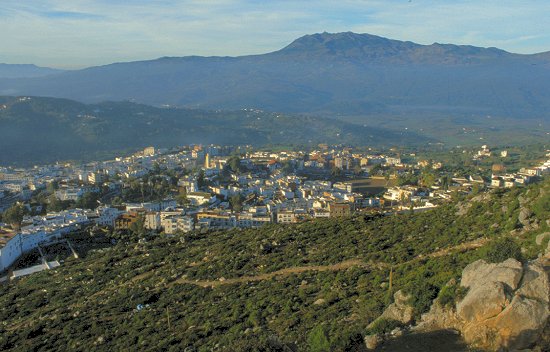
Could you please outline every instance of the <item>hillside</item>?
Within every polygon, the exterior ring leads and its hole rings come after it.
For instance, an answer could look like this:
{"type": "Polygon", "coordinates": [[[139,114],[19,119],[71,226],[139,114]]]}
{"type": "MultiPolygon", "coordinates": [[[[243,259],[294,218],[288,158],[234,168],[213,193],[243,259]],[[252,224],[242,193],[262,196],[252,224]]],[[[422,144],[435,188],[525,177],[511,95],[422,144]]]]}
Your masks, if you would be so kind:
{"type": "Polygon", "coordinates": [[[139,243],[136,238],[122,237],[115,246],[85,253],[83,243],[91,240],[87,234],[74,241],[84,258],[67,260],[60,268],[35,274],[0,289],[0,349],[7,351],[71,349],[77,351],[143,350],[232,351],[257,351],[314,350],[321,347],[336,351],[361,351],[367,325],[380,315],[389,302],[392,293],[401,289],[412,295],[415,318],[428,309],[442,287],[453,278],[458,278],[464,267],[478,258],[490,258],[500,255],[491,244],[498,238],[511,237],[524,248],[523,257],[532,258],[543,249],[535,243],[535,236],[548,230],[550,180],[524,189],[499,190],[489,195],[483,194],[426,212],[373,218],[363,216],[341,219],[326,219],[285,226],[271,225],[255,230],[240,230],[194,233],[179,237],[156,236],[139,243]],[[394,286],[387,287],[391,269],[394,286]],[[527,219],[523,214],[528,207],[531,211],[527,219]]]}
{"type": "Polygon", "coordinates": [[[212,143],[230,145],[254,145],[287,144],[315,145],[319,143],[334,143],[383,145],[427,143],[432,139],[409,132],[395,132],[381,128],[360,126],[331,119],[270,113],[258,111],[212,111],[172,108],[159,108],[127,102],[110,102],[87,105],[74,101],[62,99],[32,97],[28,98],[0,97],[0,164],[13,164],[26,165],[34,163],[44,163],[70,159],[91,160],[124,152],[132,151],[151,145],[159,147],[171,147],[193,143],[202,144],[212,143]]]}
{"type": "Polygon", "coordinates": [[[375,124],[382,121],[388,116],[405,116],[408,121],[433,113],[458,117],[483,117],[490,115],[521,119],[530,118],[547,123],[550,104],[550,55],[546,53],[531,55],[518,55],[494,48],[484,48],[447,44],[420,45],[371,35],[350,33],[325,33],[309,35],[299,38],[281,50],[267,54],[236,57],[165,57],[154,60],[119,63],[67,72],[40,78],[0,80],[0,94],[50,96],[95,103],[107,100],[128,100],[155,105],[168,104],[195,108],[226,109],[256,108],[269,111],[324,114],[342,116],[362,116],[362,122],[375,124]]]}
{"type": "Polygon", "coordinates": [[[0,63],[0,78],[23,78],[40,77],[49,75],[56,74],[63,72],[63,70],[55,69],[44,67],[40,67],[35,65],[29,64],[10,64],[0,63]]]}

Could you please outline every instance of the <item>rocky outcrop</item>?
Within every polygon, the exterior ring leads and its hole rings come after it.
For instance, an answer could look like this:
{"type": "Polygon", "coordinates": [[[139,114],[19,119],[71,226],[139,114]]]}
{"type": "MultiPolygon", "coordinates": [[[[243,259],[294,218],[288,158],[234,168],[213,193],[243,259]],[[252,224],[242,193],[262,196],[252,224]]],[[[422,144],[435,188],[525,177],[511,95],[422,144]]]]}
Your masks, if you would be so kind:
{"type": "Polygon", "coordinates": [[[372,350],[376,348],[383,340],[381,336],[378,334],[371,334],[366,336],[365,335],[364,342],[367,349],[372,350]]]}
{"type": "Polygon", "coordinates": [[[482,284],[493,282],[500,282],[505,284],[513,290],[517,288],[523,273],[523,267],[521,263],[514,259],[511,258],[499,264],[487,263],[483,260],[479,260],[468,265],[463,271],[461,282],[461,286],[473,289],[482,284]]]}
{"type": "Polygon", "coordinates": [[[378,319],[396,320],[404,324],[409,324],[413,321],[414,315],[413,308],[407,303],[410,297],[406,295],[400,290],[394,294],[394,302],[387,307],[383,313],[378,319]]]}
{"type": "Polygon", "coordinates": [[[535,241],[538,246],[542,245],[544,241],[548,238],[550,238],[550,232],[547,232],[537,235],[535,241]]]}
{"type": "MultiPolygon", "coordinates": [[[[410,297],[400,290],[394,293],[394,302],[387,307],[382,314],[370,324],[367,328],[376,330],[375,326],[383,321],[397,321],[404,325],[407,325],[413,322],[414,318],[414,308],[408,304],[410,297]]],[[[403,330],[399,327],[394,329],[390,332],[386,331],[385,333],[377,332],[365,336],[364,341],[366,348],[369,350],[375,349],[379,344],[386,340],[400,336],[403,334],[403,330]]]]}
{"type": "Polygon", "coordinates": [[[550,312],[549,308],[550,298],[550,282],[549,277],[550,267],[544,258],[523,265],[514,259],[509,259],[504,262],[496,264],[491,264],[481,260],[472,263],[464,269],[460,285],[469,289],[466,295],[453,309],[444,308],[434,303],[429,313],[423,315],[421,323],[415,328],[419,330],[454,329],[461,332],[466,342],[484,349],[498,351],[513,351],[529,348],[539,341],[543,341],[543,333],[548,327],[550,312]]]}
{"type": "Polygon", "coordinates": [[[489,282],[488,284],[480,285],[471,290],[461,303],[457,305],[457,314],[463,321],[476,322],[480,322],[498,315],[508,303],[509,299],[506,294],[504,284],[500,282],[489,282]]]}

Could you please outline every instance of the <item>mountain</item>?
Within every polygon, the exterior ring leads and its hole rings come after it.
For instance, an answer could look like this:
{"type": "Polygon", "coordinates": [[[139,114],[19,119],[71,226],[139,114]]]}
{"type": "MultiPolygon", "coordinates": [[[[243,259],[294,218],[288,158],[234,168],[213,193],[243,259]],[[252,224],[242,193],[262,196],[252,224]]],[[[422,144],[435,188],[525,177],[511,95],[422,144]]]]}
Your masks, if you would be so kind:
{"type": "Polygon", "coordinates": [[[335,143],[385,145],[424,143],[431,140],[411,132],[396,132],[381,128],[361,126],[332,119],[271,113],[249,110],[227,111],[210,111],[191,109],[154,107],[128,102],[108,102],[88,105],[66,99],[31,97],[0,97],[0,164],[21,164],[43,163],[69,159],[88,160],[100,157],[112,156],[125,151],[131,151],[151,145],[166,147],[195,143],[202,143],[267,145],[272,144],[314,145],[318,143],[335,143]]]}
{"type": "Polygon", "coordinates": [[[0,63],[0,78],[21,78],[40,77],[63,72],[63,70],[41,67],[31,64],[10,64],[0,63]]]}
{"type": "Polygon", "coordinates": [[[527,55],[514,54],[499,49],[447,44],[422,45],[365,34],[347,33],[305,35],[281,50],[266,54],[236,57],[166,57],[154,60],[111,64],[36,78],[0,79],[0,95],[34,95],[67,98],[90,103],[112,100],[127,100],[156,105],[168,104],[195,108],[226,109],[256,108],[271,111],[324,114],[328,116],[360,116],[371,122],[383,121],[386,116],[403,116],[412,121],[417,117],[432,113],[457,116],[497,116],[517,118],[534,118],[546,122],[550,108],[550,53],[527,55]]]}

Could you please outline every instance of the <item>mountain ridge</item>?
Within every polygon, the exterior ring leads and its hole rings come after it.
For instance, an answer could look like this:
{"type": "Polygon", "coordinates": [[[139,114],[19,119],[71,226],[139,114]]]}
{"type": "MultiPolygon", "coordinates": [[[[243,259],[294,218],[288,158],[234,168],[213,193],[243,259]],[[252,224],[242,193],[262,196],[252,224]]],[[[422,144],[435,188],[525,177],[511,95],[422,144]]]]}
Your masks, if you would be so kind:
{"type": "Polygon", "coordinates": [[[360,116],[378,118],[380,113],[395,115],[408,114],[413,121],[417,115],[427,112],[437,112],[443,115],[484,117],[488,115],[496,115],[521,119],[527,117],[547,120],[550,109],[550,52],[527,55],[509,53],[500,49],[438,44],[425,45],[394,40],[371,35],[347,32],[333,34],[325,33],[302,36],[280,50],[265,54],[234,57],[222,56],[201,56],[165,57],[151,60],[116,63],[30,79],[0,79],[0,94],[46,96],[71,99],[87,103],[95,103],[107,100],[121,101],[128,100],[151,105],[173,105],[192,108],[221,109],[239,109],[251,107],[263,110],[331,116],[360,116]]]}
{"type": "Polygon", "coordinates": [[[0,63],[0,78],[26,78],[39,77],[66,72],[63,70],[46,67],[43,67],[32,64],[12,64],[0,63]]]}
{"type": "Polygon", "coordinates": [[[67,99],[36,97],[0,97],[0,161],[0,165],[9,164],[28,165],[34,163],[44,163],[70,159],[83,160],[116,156],[120,153],[132,152],[150,145],[169,148],[189,144],[247,144],[263,146],[271,144],[300,145],[314,145],[318,143],[349,144],[369,143],[383,145],[423,144],[433,139],[420,136],[413,132],[404,133],[383,128],[361,126],[332,119],[246,110],[234,111],[213,111],[178,108],[161,108],[128,102],[106,102],[95,104],[85,104],[67,99]]]}

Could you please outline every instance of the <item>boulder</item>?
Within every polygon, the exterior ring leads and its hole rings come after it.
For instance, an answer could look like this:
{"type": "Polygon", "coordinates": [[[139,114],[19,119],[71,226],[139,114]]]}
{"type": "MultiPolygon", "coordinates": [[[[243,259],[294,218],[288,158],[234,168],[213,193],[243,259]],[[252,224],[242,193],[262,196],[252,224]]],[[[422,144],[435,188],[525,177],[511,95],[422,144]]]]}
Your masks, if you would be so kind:
{"type": "Polygon", "coordinates": [[[479,322],[494,317],[500,313],[509,301],[505,291],[505,285],[501,282],[489,282],[483,285],[478,285],[471,289],[469,291],[465,297],[457,306],[457,313],[460,318],[467,323],[474,322],[479,322]]]}
{"type": "Polygon", "coordinates": [[[372,334],[364,337],[364,339],[365,345],[367,349],[372,350],[374,349],[382,342],[382,338],[377,334],[372,334]]]}
{"type": "Polygon", "coordinates": [[[410,298],[400,290],[394,294],[394,303],[390,304],[382,314],[379,318],[383,318],[391,320],[395,320],[399,321],[404,324],[410,324],[413,320],[413,308],[407,303],[410,298]]]}
{"type": "Polygon", "coordinates": [[[461,281],[461,285],[465,287],[472,288],[478,285],[483,285],[492,282],[501,282],[507,285],[513,290],[517,288],[523,274],[523,268],[520,262],[512,258],[511,258],[499,264],[487,263],[483,260],[476,261],[470,264],[464,269],[461,281]]]}
{"type": "Polygon", "coordinates": [[[543,266],[540,262],[535,262],[526,266],[524,275],[521,286],[514,294],[527,298],[533,299],[548,304],[550,301],[550,282],[548,274],[543,266]]]}
{"type": "Polygon", "coordinates": [[[527,208],[521,208],[520,212],[518,216],[518,221],[524,226],[528,226],[530,223],[530,219],[533,213],[527,208]]]}
{"type": "Polygon", "coordinates": [[[516,295],[508,306],[495,318],[494,327],[498,334],[500,341],[500,345],[510,350],[518,350],[528,348],[537,341],[545,326],[549,315],[547,303],[516,295]]]}
{"type": "Polygon", "coordinates": [[[482,349],[492,351],[514,351],[532,348],[536,345],[544,349],[550,347],[550,339],[545,339],[544,334],[550,330],[550,263],[544,258],[523,265],[512,258],[501,263],[492,264],[479,260],[470,264],[464,270],[460,285],[470,288],[464,299],[457,303],[456,310],[442,307],[437,304],[432,305],[430,312],[422,316],[422,320],[415,330],[456,329],[461,332],[466,342],[482,349]]]}
{"type": "Polygon", "coordinates": [[[550,238],[550,232],[547,232],[537,235],[535,240],[537,245],[541,246],[546,238],[550,238]]]}

